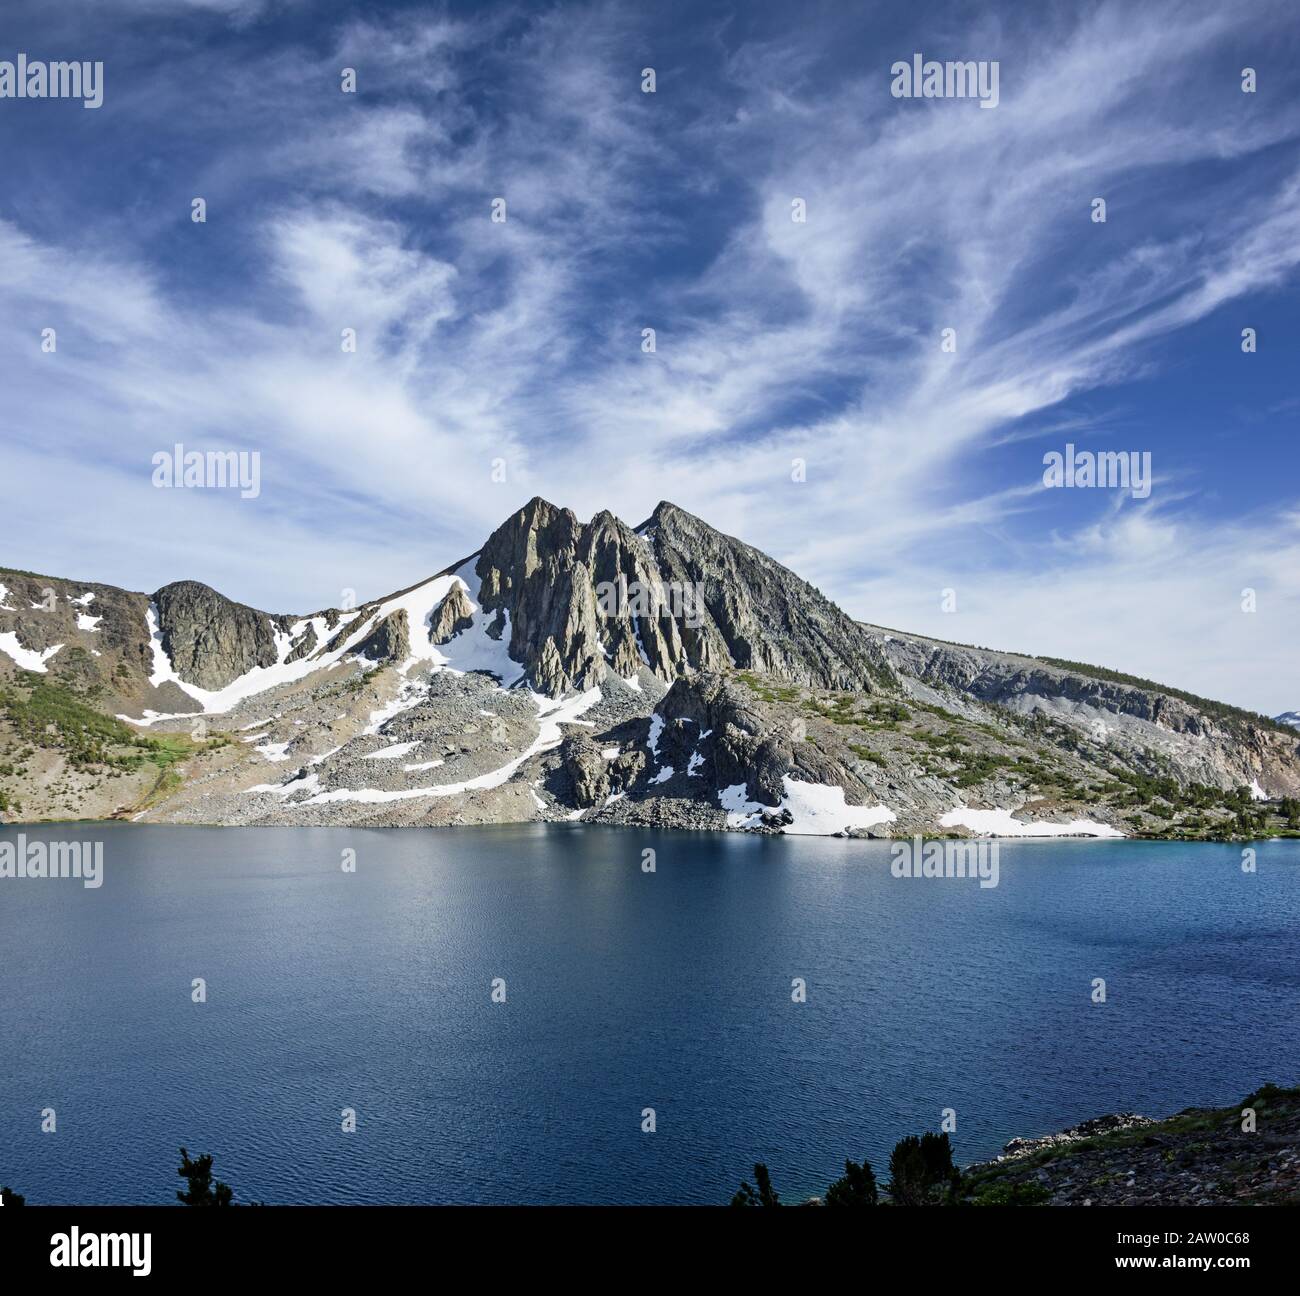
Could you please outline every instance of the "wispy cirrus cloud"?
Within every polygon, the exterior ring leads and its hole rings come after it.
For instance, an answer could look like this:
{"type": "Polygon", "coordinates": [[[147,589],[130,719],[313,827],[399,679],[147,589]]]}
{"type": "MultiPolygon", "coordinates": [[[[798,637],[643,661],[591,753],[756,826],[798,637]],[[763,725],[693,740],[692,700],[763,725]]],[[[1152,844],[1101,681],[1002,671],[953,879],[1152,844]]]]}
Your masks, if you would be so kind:
{"type": "Polygon", "coordinates": [[[647,18],[613,6],[495,7],[464,17],[404,6],[368,20],[266,28],[269,7],[211,2],[240,23],[219,43],[194,26],[166,23],[170,64],[147,78],[144,48],[127,43],[107,156],[71,135],[65,148],[104,207],[95,238],[49,194],[39,222],[0,207],[0,341],[5,349],[4,468],[15,489],[21,564],[149,586],[194,575],[251,602],[303,610],[336,600],[341,587],[395,588],[453,559],[531,493],[638,521],[664,496],[778,555],[862,617],[957,638],[1087,656],[1261,707],[1295,706],[1300,680],[1283,652],[1300,628],[1300,595],[1278,570],[1296,555],[1292,509],[1261,460],[1261,499],[1209,504],[1219,485],[1158,421],[1181,336],[1292,281],[1300,254],[1295,145],[1300,98],[1240,93],[1241,49],[1286,47],[1285,9],[1173,4],[967,21],[954,11],[870,41],[870,20],[829,14],[773,39],[731,19],[700,23],[678,44],[647,18]],[[1147,504],[1043,490],[1038,445],[1100,428],[1154,447],[1164,493],[1147,504]],[[264,490],[257,504],[151,491],[148,456],[174,439],[262,449],[264,490]],[[916,49],[1002,61],[1000,106],[890,99],[888,64],[916,49]],[[1249,624],[1256,670],[1244,667],[1234,589],[1266,588],[1268,611],[1249,624]],[[123,519],[188,537],[182,549],[103,539],[123,519]],[[65,522],[55,537],[40,525],[52,481],[61,484],[65,522]],[[206,227],[188,224],[188,197],[204,193],[212,208],[206,227]],[[959,617],[935,620],[942,587],[959,589],[959,617]],[[39,354],[39,328],[60,326],[58,356],[39,354]],[[357,68],[359,95],[339,94],[341,67],[357,68]],[[658,66],[659,92],[639,92],[644,65],[658,66]],[[270,550],[285,560],[251,570],[247,553],[270,550]],[[130,196],[114,174],[116,147],[133,178],[130,196]],[[1108,198],[1107,224],[1089,220],[1096,196],[1108,198]],[[341,329],[357,329],[357,354],[340,350],[341,329]],[[956,354],[940,349],[942,329],[956,330],[956,354]],[[211,543],[233,526],[247,543],[211,543]]]}

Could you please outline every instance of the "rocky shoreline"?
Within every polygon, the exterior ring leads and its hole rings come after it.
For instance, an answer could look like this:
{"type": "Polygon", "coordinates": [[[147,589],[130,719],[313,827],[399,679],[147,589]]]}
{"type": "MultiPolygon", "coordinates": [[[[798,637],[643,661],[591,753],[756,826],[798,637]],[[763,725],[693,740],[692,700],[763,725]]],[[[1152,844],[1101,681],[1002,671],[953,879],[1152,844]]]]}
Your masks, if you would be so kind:
{"type": "Polygon", "coordinates": [[[1126,1112],[1102,1116],[1046,1137],[1013,1139],[995,1161],[969,1166],[962,1174],[962,1197],[967,1203],[1078,1206],[1300,1205],[1300,1089],[1265,1084],[1238,1104],[1224,1108],[1189,1108],[1161,1120],[1126,1112]]]}

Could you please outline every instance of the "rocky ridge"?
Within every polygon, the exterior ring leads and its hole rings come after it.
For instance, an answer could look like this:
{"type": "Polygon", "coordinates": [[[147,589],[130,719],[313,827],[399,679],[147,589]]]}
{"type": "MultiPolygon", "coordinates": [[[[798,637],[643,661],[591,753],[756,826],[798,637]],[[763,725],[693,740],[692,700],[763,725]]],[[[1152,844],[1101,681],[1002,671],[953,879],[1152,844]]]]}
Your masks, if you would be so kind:
{"type": "Polygon", "coordinates": [[[361,606],[294,616],[257,611],[190,580],[148,594],[0,569],[0,772],[0,816],[46,818],[116,815],[181,822],[433,824],[559,819],[598,823],[877,836],[998,832],[1228,836],[1299,830],[1292,799],[1300,794],[1300,733],[1283,724],[1112,672],[949,643],[859,623],[769,557],[666,502],[637,528],[603,512],[587,522],[538,498],[509,516],[477,552],[417,585],[361,606]]]}

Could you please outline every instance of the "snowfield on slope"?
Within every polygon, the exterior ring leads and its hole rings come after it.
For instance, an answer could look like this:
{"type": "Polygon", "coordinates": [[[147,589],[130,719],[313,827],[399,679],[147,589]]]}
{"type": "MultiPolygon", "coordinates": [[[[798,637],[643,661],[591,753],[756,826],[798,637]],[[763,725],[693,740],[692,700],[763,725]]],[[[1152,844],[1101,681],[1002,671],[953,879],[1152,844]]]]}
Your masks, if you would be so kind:
{"type": "Polygon", "coordinates": [[[837,785],[823,785],[796,780],[787,775],[783,776],[785,794],[776,807],[769,807],[747,800],[745,784],[735,784],[719,792],[719,800],[727,815],[728,826],[734,828],[759,826],[763,812],[789,811],[794,819],[781,830],[792,835],[833,835],[851,829],[863,829],[894,821],[897,817],[894,811],[882,805],[873,807],[848,805],[844,789],[837,785]]]}
{"type": "Polygon", "coordinates": [[[64,645],[56,645],[43,651],[27,649],[21,646],[15,632],[0,633],[0,649],[23,669],[41,674],[48,673],[45,662],[59,652],[64,645]]]}
{"type": "MultiPolygon", "coordinates": [[[[427,797],[446,797],[471,791],[495,788],[503,784],[532,756],[558,746],[563,738],[561,726],[566,723],[585,723],[578,718],[602,700],[601,690],[593,688],[578,696],[556,701],[535,693],[529,693],[538,709],[539,734],[528,748],[503,766],[463,782],[394,790],[375,788],[317,790],[309,799],[294,803],[299,806],[326,804],[336,802],[384,803],[427,797]]],[[[295,787],[292,783],[281,786],[259,785],[245,790],[250,793],[276,793],[284,797],[295,787]]]]}
{"type": "MultiPolygon", "coordinates": [[[[522,681],[525,671],[509,655],[510,619],[505,615],[499,640],[486,633],[497,618],[482,615],[481,605],[470,592],[475,555],[453,574],[440,576],[383,602],[363,620],[357,612],[343,613],[333,633],[322,616],[297,620],[286,633],[272,626],[278,660],[274,665],[254,668],[218,690],[207,690],[181,679],[163,645],[156,606],[151,603],[146,615],[152,654],[151,686],[173,683],[200,706],[198,712],[162,714],[147,709],[141,719],[123,715],[118,718],[141,727],[198,714],[223,715],[251,697],[335,667],[356,651],[384,620],[399,610],[406,613],[412,654],[398,667],[403,676],[419,663],[456,673],[481,672],[492,674],[507,688],[522,681]],[[472,613],[472,624],[443,646],[431,643],[431,619],[447,595],[459,585],[464,591],[472,613]],[[352,627],[342,645],[327,653],[320,648],[293,663],[287,660],[309,627],[315,631],[317,644],[323,645],[341,627],[352,627]]],[[[399,704],[376,723],[374,729],[406,706],[399,704]]],[[[0,636],[0,648],[5,648],[5,636],[0,636]]],[[[412,693],[405,700],[415,706],[412,693]]]]}
{"type": "MultiPolygon", "coordinates": [[[[171,682],[200,705],[200,712],[164,714],[148,711],[139,719],[123,715],[117,717],[132,724],[147,726],[163,720],[187,718],[194,714],[225,714],[246,699],[279,686],[295,682],[319,670],[335,666],[352,645],[362,642],[366,627],[352,635],[343,647],[330,654],[313,655],[291,663],[286,660],[293,650],[295,642],[314,622],[309,619],[295,623],[288,633],[273,629],[278,658],[277,664],[267,667],[255,667],[219,690],[207,690],[181,679],[164,648],[155,605],[151,603],[146,614],[152,654],[152,670],[148,681],[155,687],[171,682]]],[[[324,618],[319,618],[318,640],[324,627],[324,618]]],[[[343,617],[343,624],[348,624],[356,615],[343,617]]]]}
{"type": "Polygon", "coordinates": [[[967,807],[957,807],[943,815],[939,820],[940,827],[965,827],[975,832],[991,836],[1008,838],[1019,837],[1047,838],[1062,837],[1124,838],[1125,834],[1109,825],[1086,819],[1075,820],[1064,824],[1045,822],[1025,822],[1014,818],[1009,809],[978,810],[967,807]]]}

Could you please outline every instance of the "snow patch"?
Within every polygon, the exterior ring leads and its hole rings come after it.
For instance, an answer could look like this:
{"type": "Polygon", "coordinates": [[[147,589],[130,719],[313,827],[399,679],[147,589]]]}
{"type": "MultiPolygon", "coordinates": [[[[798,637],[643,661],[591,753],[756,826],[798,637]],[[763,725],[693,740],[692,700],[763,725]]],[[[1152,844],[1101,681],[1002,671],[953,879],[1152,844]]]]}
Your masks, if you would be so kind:
{"type": "Polygon", "coordinates": [[[77,625],[80,630],[91,632],[95,632],[100,622],[104,619],[103,616],[92,616],[83,613],[77,615],[77,625]]]}
{"type": "Polygon", "coordinates": [[[783,780],[785,794],[776,807],[769,808],[747,799],[745,784],[733,785],[721,791],[719,797],[730,827],[751,827],[759,825],[764,810],[789,810],[793,821],[782,829],[784,833],[794,835],[831,835],[854,828],[863,829],[894,821],[897,817],[894,811],[882,805],[873,807],[848,805],[843,787],[803,782],[784,775],[783,780]]]}
{"type": "Polygon", "coordinates": [[[23,648],[19,643],[15,632],[0,633],[0,649],[20,667],[36,673],[47,673],[45,662],[59,652],[64,645],[60,644],[41,651],[23,648]]]}
{"type": "Polygon", "coordinates": [[[367,723],[362,732],[366,736],[373,736],[378,734],[386,723],[398,715],[419,705],[427,696],[427,692],[420,682],[404,681],[393,699],[382,707],[371,712],[367,723]]]}
{"type": "Polygon", "coordinates": [[[797,781],[786,775],[783,779],[786,795],[780,807],[790,811],[794,817],[793,822],[785,827],[785,833],[800,835],[829,835],[852,828],[867,828],[896,820],[896,813],[882,805],[872,807],[847,805],[843,788],[836,785],[824,785],[797,781]]]}
{"type": "Polygon", "coordinates": [[[733,827],[747,826],[750,819],[757,820],[757,816],[766,808],[759,803],[748,799],[744,782],[720,790],[718,794],[720,805],[727,813],[728,826],[733,827]]]}
{"type": "Polygon", "coordinates": [[[313,774],[303,775],[285,784],[261,784],[245,789],[246,793],[278,794],[283,800],[296,791],[316,792],[320,790],[319,774],[313,774]]]}
{"type": "Polygon", "coordinates": [[[452,574],[438,577],[381,605],[377,615],[380,620],[399,609],[406,611],[411,643],[411,656],[401,669],[403,673],[418,661],[428,662],[436,668],[460,673],[483,672],[495,676],[503,687],[512,687],[524,678],[525,672],[509,655],[510,624],[508,614],[503,614],[503,627],[499,640],[486,633],[496,620],[496,615],[483,613],[480,600],[481,586],[474,571],[477,558],[475,554],[452,574]],[[463,590],[471,611],[471,626],[457,633],[447,644],[435,645],[431,640],[432,617],[445,598],[457,586],[463,590]]]}
{"type": "Polygon", "coordinates": [[[656,712],[650,716],[650,727],[646,744],[657,763],[659,759],[658,745],[665,726],[664,718],[656,712]]]}
{"type": "MultiPolygon", "coordinates": [[[[219,690],[207,690],[180,679],[164,648],[155,605],[151,603],[146,618],[150,633],[152,660],[151,684],[155,687],[171,682],[197,703],[203,714],[222,714],[231,710],[245,699],[280,685],[295,682],[320,669],[336,664],[351,647],[362,640],[369,626],[369,621],[340,648],[326,655],[303,658],[291,663],[286,660],[294,649],[296,636],[292,631],[307,624],[299,621],[289,632],[277,629],[273,631],[277,654],[277,663],[267,667],[255,667],[219,690]]],[[[133,723],[152,723],[165,717],[146,711],[144,720],[133,723]]]]}
{"type": "MultiPolygon", "coordinates": [[[[151,641],[152,667],[150,682],[155,688],[170,681],[197,703],[202,714],[222,714],[232,710],[245,699],[282,685],[296,682],[318,671],[332,668],[361,643],[375,627],[375,617],[368,618],[333,651],[326,653],[320,651],[293,662],[287,660],[306,625],[319,623],[324,630],[324,618],[295,622],[288,632],[274,629],[277,663],[267,667],[255,667],[219,690],[207,690],[181,680],[164,648],[155,605],[151,603],[146,616],[151,641]]],[[[197,712],[166,715],[147,710],[139,721],[126,716],[118,717],[138,725],[149,725],[163,719],[181,718],[197,712]]],[[[347,624],[357,619],[355,614],[342,619],[347,624]]]]}
{"type": "Polygon", "coordinates": [[[406,755],[422,744],[422,739],[394,744],[366,755],[362,758],[368,760],[387,759],[396,759],[406,755]]]}
{"type": "Polygon", "coordinates": [[[1041,821],[1029,823],[1015,819],[1009,809],[981,810],[960,806],[943,815],[938,822],[941,827],[966,827],[975,832],[998,837],[1025,837],[1040,838],[1063,837],[1123,838],[1125,834],[1109,825],[1085,819],[1081,819],[1062,824],[1041,821]]]}

